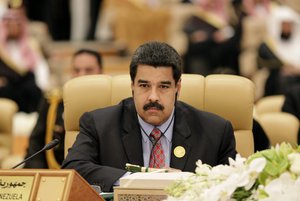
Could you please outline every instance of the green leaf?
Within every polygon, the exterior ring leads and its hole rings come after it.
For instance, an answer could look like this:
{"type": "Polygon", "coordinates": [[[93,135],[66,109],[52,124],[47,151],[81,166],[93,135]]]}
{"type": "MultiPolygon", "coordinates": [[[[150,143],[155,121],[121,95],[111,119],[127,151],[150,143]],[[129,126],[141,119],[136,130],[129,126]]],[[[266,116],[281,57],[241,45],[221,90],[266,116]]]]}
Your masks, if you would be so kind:
{"type": "Polygon", "coordinates": [[[236,199],[237,201],[241,201],[251,196],[251,191],[249,190],[250,191],[245,190],[245,188],[244,187],[240,187],[236,189],[232,196],[232,198],[236,199]]]}

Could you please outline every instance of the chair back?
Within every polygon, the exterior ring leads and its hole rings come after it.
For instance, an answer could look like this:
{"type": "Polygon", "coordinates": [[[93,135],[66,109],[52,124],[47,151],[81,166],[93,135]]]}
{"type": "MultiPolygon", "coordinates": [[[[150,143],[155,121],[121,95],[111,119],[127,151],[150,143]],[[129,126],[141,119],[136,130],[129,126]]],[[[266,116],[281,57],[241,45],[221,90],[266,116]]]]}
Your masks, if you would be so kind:
{"type": "Polygon", "coordinates": [[[297,142],[299,126],[299,122],[298,118],[293,115],[289,113],[281,112],[275,112],[271,113],[268,113],[260,115],[258,121],[259,121],[267,136],[270,142],[270,145],[274,146],[283,142],[289,143],[294,146],[298,144],[297,142]]]}
{"type": "Polygon", "coordinates": [[[273,96],[269,96],[263,97],[256,102],[255,107],[255,111],[258,116],[265,113],[276,112],[281,112],[281,109],[283,105],[285,97],[283,96],[285,95],[271,95],[273,96]]]}
{"type": "Polygon", "coordinates": [[[283,142],[289,143],[294,146],[297,145],[298,132],[299,128],[299,121],[296,116],[286,112],[282,112],[282,107],[285,99],[285,95],[273,95],[271,96],[267,96],[262,98],[258,100],[254,107],[254,117],[260,124],[269,140],[271,146],[274,146],[283,142]]]}
{"type": "Polygon", "coordinates": [[[5,98],[0,98],[0,148],[0,163],[1,165],[3,159],[10,154],[12,149],[13,131],[13,119],[18,110],[18,107],[16,103],[12,100],[5,98]]]}
{"type": "Polygon", "coordinates": [[[246,157],[254,153],[254,145],[252,129],[253,119],[254,93],[254,84],[250,80],[246,78],[241,76],[231,75],[222,75],[218,74],[216,75],[210,75],[205,78],[204,106],[204,110],[210,112],[217,114],[226,119],[230,121],[233,127],[236,141],[236,149],[242,156],[246,157]]]}
{"type": "MultiPolygon", "coordinates": [[[[227,119],[232,123],[237,143],[237,150],[241,155],[246,157],[253,153],[254,149],[252,129],[253,108],[254,100],[254,86],[252,82],[246,78],[240,76],[228,75],[210,75],[206,77],[194,74],[182,74],[182,87],[179,96],[179,100],[183,101],[199,109],[217,114],[227,119]]],[[[124,75],[108,76],[100,75],[95,75],[91,76],[85,76],[68,81],[64,87],[65,125],[66,129],[65,154],[67,153],[68,148],[72,145],[79,130],[79,118],[83,112],[119,103],[123,99],[132,96],[130,75],[124,75]],[[92,94],[92,97],[88,96],[86,93],[92,94]]]]}
{"type": "Polygon", "coordinates": [[[114,105],[118,104],[121,100],[132,96],[131,85],[131,80],[129,75],[127,74],[125,75],[117,75],[113,77],[112,78],[112,91],[111,104],[114,105]]]}
{"type": "Polygon", "coordinates": [[[0,98],[0,111],[1,115],[0,122],[0,133],[4,133],[8,134],[12,133],[13,115],[18,111],[18,107],[16,103],[12,100],[5,98],[0,98]]]}
{"type": "Polygon", "coordinates": [[[91,75],[85,76],[78,77],[68,81],[64,86],[63,92],[64,110],[64,121],[66,133],[65,138],[65,147],[68,148],[72,146],[79,131],[79,119],[84,112],[90,111],[95,109],[100,108],[106,107],[111,105],[111,81],[112,77],[108,75],[91,75]]]}

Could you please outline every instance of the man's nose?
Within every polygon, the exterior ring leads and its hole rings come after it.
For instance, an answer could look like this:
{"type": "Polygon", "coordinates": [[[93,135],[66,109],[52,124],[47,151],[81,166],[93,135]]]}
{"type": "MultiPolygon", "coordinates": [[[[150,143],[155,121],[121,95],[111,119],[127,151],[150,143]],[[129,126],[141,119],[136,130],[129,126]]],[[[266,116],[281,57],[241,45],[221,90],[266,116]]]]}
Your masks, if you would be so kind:
{"type": "Polygon", "coordinates": [[[159,99],[159,95],[157,90],[154,86],[151,90],[149,97],[149,101],[154,102],[158,101],[159,99]]]}

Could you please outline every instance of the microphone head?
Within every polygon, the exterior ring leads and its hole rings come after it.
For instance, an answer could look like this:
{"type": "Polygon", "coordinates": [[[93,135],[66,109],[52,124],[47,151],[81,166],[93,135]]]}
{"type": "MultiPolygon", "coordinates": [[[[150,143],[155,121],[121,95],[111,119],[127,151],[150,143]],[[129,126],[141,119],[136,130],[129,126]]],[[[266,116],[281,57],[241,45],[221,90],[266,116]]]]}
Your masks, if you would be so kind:
{"type": "Polygon", "coordinates": [[[45,145],[43,149],[46,150],[48,150],[58,145],[60,142],[58,139],[55,139],[53,140],[47,144],[45,145]]]}

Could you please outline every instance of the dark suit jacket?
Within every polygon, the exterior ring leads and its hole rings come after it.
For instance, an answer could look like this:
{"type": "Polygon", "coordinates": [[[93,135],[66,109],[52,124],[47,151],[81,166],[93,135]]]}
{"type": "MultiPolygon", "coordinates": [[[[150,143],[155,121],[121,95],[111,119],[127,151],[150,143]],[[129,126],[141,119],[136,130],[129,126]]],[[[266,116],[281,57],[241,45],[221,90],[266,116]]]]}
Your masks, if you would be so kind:
{"type": "Polygon", "coordinates": [[[294,115],[300,120],[300,85],[296,85],[287,90],[288,91],[284,94],[285,96],[285,100],[282,107],[282,111],[290,113],[294,115]]]}
{"type": "MultiPolygon", "coordinates": [[[[26,158],[34,154],[40,150],[45,146],[47,125],[49,108],[50,106],[49,102],[51,98],[50,96],[49,99],[43,98],[40,103],[38,111],[38,117],[37,122],[30,136],[29,140],[29,144],[27,149],[26,158]]],[[[55,157],[58,163],[61,164],[64,158],[64,139],[65,133],[63,117],[64,105],[62,99],[57,106],[55,124],[53,130],[53,139],[59,139],[60,143],[59,145],[53,148],[54,150],[55,157]]],[[[46,152],[43,152],[28,160],[25,164],[24,168],[39,168],[41,169],[48,168],[46,157],[46,152]]]]}
{"type": "Polygon", "coordinates": [[[32,112],[37,111],[40,98],[42,97],[42,92],[40,88],[36,85],[35,76],[32,72],[27,72],[21,75],[10,66],[9,62],[5,62],[0,56],[0,76],[6,79],[5,85],[0,87],[0,97],[9,99],[13,100],[17,103],[19,110],[28,113],[32,112]]]}
{"type": "MultiPolygon", "coordinates": [[[[293,86],[286,91],[284,95],[285,95],[285,100],[282,107],[282,111],[285,112],[289,113],[295,116],[300,120],[300,84],[293,86]]],[[[300,144],[300,128],[298,131],[298,144],[300,144]]]]}
{"type": "MultiPolygon", "coordinates": [[[[77,170],[90,184],[99,185],[103,191],[111,191],[113,183],[126,173],[125,166],[126,162],[143,166],[142,142],[142,138],[135,108],[132,98],[124,100],[118,105],[85,113],[80,120],[80,132],[66,159],[63,163],[62,168],[71,168],[77,170]]],[[[235,141],[231,124],[227,121],[216,115],[198,110],[182,102],[177,101],[176,105],[174,126],[172,144],[172,152],[170,166],[181,170],[194,172],[196,167],[196,162],[199,158],[203,162],[213,166],[228,163],[228,157],[234,158],[236,154],[235,145],[235,141]],[[181,158],[177,158],[173,153],[174,148],[178,146],[183,146],[187,153],[181,158]]]]}

